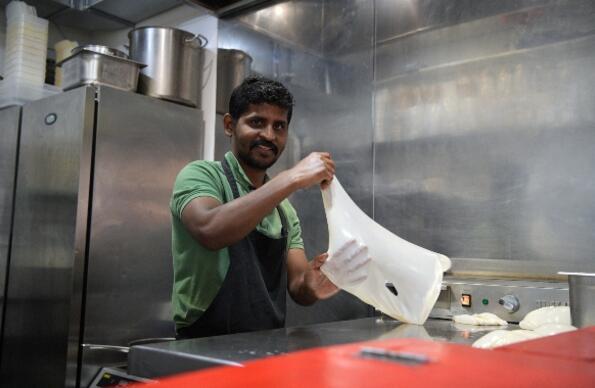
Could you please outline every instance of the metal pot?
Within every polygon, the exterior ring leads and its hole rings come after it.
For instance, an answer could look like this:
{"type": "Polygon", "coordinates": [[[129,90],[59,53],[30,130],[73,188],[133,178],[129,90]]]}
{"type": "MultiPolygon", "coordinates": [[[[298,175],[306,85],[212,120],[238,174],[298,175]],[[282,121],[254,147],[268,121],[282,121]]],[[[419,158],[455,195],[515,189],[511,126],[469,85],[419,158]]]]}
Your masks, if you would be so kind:
{"type": "Polygon", "coordinates": [[[208,41],[204,36],[169,27],[141,27],[133,30],[129,33],[130,49],[129,58],[148,65],[142,70],[139,81],[138,91],[143,94],[196,107],[200,106],[202,63],[202,49],[208,41]]]}
{"type": "Polygon", "coordinates": [[[572,324],[577,327],[583,327],[595,325],[595,273],[567,272],[559,272],[559,274],[568,275],[569,289],[570,308],[572,324]]]}
{"type": "Polygon", "coordinates": [[[251,72],[251,68],[252,58],[246,53],[242,51],[233,49],[218,49],[217,68],[217,94],[216,109],[217,113],[224,114],[228,112],[229,99],[234,88],[238,86],[251,72]]]}

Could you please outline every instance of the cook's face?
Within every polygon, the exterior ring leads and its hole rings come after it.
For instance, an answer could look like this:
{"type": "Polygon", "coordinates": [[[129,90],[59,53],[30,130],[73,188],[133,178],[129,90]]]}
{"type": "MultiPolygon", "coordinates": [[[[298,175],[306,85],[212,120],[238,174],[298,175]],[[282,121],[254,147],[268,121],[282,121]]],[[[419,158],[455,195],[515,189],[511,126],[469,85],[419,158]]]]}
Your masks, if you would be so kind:
{"type": "Polygon", "coordinates": [[[265,170],[274,164],[284,150],[288,134],[287,110],[277,106],[264,103],[262,104],[250,104],[248,110],[240,116],[239,120],[235,124],[231,121],[227,124],[225,129],[227,134],[232,136],[232,150],[235,156],[249,166],[258,169],[265,170]]]}

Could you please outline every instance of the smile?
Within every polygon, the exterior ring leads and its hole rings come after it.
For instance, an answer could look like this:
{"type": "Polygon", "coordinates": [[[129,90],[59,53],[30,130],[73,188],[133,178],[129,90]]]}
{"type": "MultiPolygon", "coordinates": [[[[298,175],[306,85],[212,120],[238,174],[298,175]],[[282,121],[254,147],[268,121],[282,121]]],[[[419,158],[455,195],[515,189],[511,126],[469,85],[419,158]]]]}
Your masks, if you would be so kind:
{"type": "Polygon", "coordinates": [[[273,145],[272,145],[257,144],[252,146],[252,149],[255,149],[261,152],[268,152],[272,153],[276,155],[277,153],[277,148],[273,145]]]}

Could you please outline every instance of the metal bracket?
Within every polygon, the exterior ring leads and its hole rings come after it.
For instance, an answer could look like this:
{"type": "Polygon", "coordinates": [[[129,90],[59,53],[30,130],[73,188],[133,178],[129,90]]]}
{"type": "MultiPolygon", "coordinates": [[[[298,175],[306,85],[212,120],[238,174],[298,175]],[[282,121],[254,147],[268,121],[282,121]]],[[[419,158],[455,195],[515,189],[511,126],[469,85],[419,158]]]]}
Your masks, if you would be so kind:
{"type": "Polygon", "coordinates": [[[66,5],[71,8],[79,10],[85,10],[89,8],[102,1],[104,0],[53,0],[56,2],[66,5]]]}
{"type": "Polygon", "coordinates": [[[365,347],[359,352],[359,356],[363,358],[367,358],[383,360],[401,363],[407,365],[416,365],[425,364],[430,361],[428,357],[422,354],[418,354],[402,352],[393,351],[379,348],[365,347]]]}

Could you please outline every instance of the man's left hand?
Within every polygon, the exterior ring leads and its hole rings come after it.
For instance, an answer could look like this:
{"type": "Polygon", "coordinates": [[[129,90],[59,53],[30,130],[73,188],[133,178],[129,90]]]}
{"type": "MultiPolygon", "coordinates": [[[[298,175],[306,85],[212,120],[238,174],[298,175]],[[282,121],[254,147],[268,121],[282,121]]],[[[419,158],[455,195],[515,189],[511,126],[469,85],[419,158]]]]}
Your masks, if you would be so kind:
{"type": "Polygon", "coordinates": [[[326,299],[336,294],[340,289],[330,281],[322,272],[320,268],[326,261],[328,257],[328,253],[324,253],[317,256],[310,261],[308,270],[304,273],[304,281],[305,285],[314,295],[318,299],[326,299]]]}

